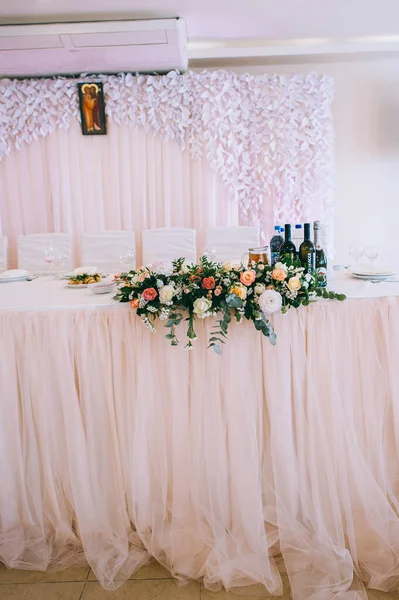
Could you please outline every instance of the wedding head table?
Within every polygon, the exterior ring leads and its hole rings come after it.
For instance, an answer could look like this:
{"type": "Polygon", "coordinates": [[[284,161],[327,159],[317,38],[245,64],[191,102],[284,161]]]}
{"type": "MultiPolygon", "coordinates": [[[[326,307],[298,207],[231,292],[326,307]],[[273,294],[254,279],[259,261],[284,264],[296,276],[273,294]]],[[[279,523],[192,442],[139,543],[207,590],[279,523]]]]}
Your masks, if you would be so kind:
{"type": "Polygon", "coordinates": [[[257,586],[271,594],[282,594],[281,572],[287,571],[295,600],[354,599],[367,598],[363,585],[390,592],[399,586],[399,373],[399,283],[364,283],[336,272],[332,288],[349,296],[345,303],[322,301],[272,317],[278,343],[274,347],[247,322],[230,325],[228,342],[219,357],[206,347],[212,318],[197,323],[198,339],[191,353],[181,345],[171,349],[160,326],[155,334],[146,329],[128,305],[114,302],[111,295],[94,295],[87,289],[65,289],[65,282],[41,278],[29,282],[0,284],[0,560],[11,568],[54,569],[89,562],[104,588],[115,589],[152,556],[168,568],[180,582],[203,578],[205,587],[214,590],[257,586]]]}

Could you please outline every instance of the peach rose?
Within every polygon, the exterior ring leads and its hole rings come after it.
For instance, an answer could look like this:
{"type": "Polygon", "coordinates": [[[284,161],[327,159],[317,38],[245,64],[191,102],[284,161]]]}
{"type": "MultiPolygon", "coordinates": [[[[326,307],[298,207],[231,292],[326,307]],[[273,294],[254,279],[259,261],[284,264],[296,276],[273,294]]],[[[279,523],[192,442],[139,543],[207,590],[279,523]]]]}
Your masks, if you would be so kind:
{"type": "Polygon", "coordinates": [[[282,269],[274,269],[272,272],[272,278],[276,280],[277,281],[283,281],[286,279],[287,275],[286,271],[282,269]]]}
{"type": "Polygon", "coordinates": [[[219,296],[222,292],[223,289],[222,286],[218,286],[216,287],[214,292],[215,296],[219,296]]]}
{"type": "Polygon", "coordinates": [[[139,301],[136,297],[136,299],[134,299],[130,301],[130,305],[133,309],[137,309],[139,306],[139,301]]]}
{"type": "Polygon", "coordinates": [[[214,288],[215,286],[215,280],[213,276],[209,276],[211,277],[204,278],[202,283],[202,287],[205,289],[210,290],[214,288]]]}
{"type": "Polygon", "coordinates": [[[158,295],[156,290],[153,288],[148,288],[144,290],[142,295],[145,300],[150,301],[154,300],[157,296],[158,295]]]}
{"type": "Polygon", "coordinates": [[[253,270],[247,270],[240,273],[240,280],[242,284],[248,287],[249,286],[255,281],[256,276],[256,272],[253,270]]]}

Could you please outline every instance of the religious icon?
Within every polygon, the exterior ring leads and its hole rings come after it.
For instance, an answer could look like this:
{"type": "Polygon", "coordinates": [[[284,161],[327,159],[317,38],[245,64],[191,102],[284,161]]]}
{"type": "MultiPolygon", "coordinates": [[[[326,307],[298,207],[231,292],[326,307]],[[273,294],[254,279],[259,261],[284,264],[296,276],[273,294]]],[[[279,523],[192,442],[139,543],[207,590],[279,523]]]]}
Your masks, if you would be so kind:
{"type": "Polygon", "coordinates": [[[97,135],[106,134],[105,105],[103,91],[103,84],[100,82],[93,82],[89,83],[78,83],[82,131],[83,135],[97,135]]]}

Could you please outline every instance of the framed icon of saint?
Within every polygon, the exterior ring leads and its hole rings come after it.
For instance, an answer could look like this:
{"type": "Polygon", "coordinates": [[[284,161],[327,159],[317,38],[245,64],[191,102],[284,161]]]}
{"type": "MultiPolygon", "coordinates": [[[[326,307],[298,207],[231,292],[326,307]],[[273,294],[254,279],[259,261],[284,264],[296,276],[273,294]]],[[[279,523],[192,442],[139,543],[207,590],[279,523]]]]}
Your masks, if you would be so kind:
{"type": "Polygon", "coordinates": [[[78,84],[79,99],[80,105],[81,125],[83,135],[102,135],[106,134],[105,104],[103,92],[103,86],[102,82],[87,82],[78,84]]]}

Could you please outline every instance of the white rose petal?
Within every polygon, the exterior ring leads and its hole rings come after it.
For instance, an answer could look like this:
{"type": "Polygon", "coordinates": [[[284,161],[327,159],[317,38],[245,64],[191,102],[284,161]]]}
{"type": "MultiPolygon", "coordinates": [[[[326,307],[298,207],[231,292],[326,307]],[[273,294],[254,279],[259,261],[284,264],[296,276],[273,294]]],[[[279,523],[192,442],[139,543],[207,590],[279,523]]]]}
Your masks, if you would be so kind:
{"type": "Polygon", "coordinates": [[[165,285],[160,289],[159,294],[160,303],[165,304],[169,303],[172,299],[175,293],[175,289],[171,286],[169,285],[165,285]]]}
{"type": "Polygon", "coordinates": [[[199,318],[203,318],[205,317],[205,313],[207,313],[211,307],[212,303],[212,301],[204,297],[201,297],[196,299],[193,305],[193,311],[199,318]]]}
{"type": "Polygon", "coordinates": [[[271,314],[280,310],[282,306],[282,295],[274,290],[267,290],[262,293],[258,300],[261,311],[266,315],[271,314]]]}

